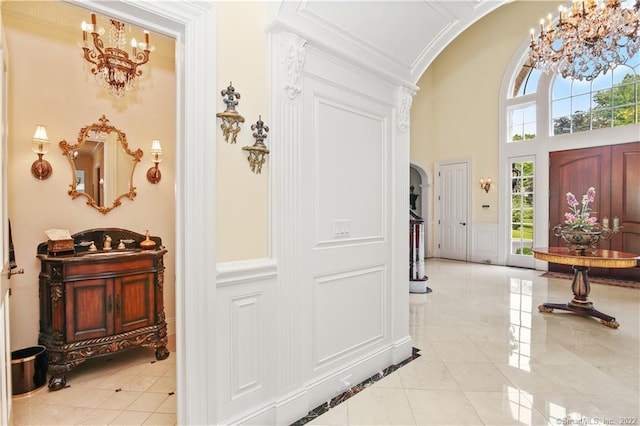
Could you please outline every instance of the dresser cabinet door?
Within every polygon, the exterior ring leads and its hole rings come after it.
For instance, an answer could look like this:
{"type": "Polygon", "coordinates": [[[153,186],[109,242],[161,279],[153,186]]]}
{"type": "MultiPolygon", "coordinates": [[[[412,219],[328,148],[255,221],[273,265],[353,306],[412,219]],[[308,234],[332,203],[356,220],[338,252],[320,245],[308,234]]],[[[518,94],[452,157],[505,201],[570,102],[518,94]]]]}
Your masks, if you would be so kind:
{"type": "Polygon", "coordinates": [[[114,333],[114,323],[113,316],[115,303],[112,279],[93,279],[66,283],[65,287],[66,309],[66,341],[70,342],[107,336],[114,333]]]}
{"type": "Polygon", "coordinates": [[[155,323],[154,288],[154,273],[142,273],[120,277],[114,279],[115,299],[115,333],[131,331],[146,326],[151,325],[155,323]]]}

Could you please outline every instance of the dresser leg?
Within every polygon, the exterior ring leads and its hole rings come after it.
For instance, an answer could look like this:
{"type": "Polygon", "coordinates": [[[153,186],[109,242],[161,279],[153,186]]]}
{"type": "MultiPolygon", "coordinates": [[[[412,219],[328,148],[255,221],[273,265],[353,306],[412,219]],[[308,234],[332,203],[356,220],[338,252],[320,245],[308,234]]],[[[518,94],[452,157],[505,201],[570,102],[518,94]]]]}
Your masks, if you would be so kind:
{"type": "Polygon", "coordinates": [[[53,376],[50,378],[48,386],[51,391],[56,391],[61,389],[65,387],[66,385],[66,375],[63,374],[58,376],[53,376]]]}
{"type": "Polygon", "coordinates": [[[157,360],[163,360],[169,357],[170,353],[170,351],[166,349],[166,346],[161,346],[156,348],[155,355],[157,360]]]}

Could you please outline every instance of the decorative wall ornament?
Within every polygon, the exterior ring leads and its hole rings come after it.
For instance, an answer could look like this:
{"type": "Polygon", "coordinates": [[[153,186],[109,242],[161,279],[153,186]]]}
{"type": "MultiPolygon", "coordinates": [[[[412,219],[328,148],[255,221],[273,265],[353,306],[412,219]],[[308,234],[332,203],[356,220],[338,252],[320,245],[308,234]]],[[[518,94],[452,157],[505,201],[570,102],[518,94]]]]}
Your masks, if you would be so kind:
{"type": "Polygon", "coordinates": [[[246,146],[242,148],[245,151],[249,151],[248,160],[252,171],[257,174],[261,174],[261,169],[266,159],[265,156],[269,153],[269,149],[265,146],[264,141],[268,136],[265,132],[269,132],[269,127],[264,125],[260,115],[259,120],[254,124],[251,125],[251,129],[254,130],[253,136],[256,140],[253,146],[246,146]]]}
{"type": "Polygon", "coordinates": [[[400,96],[400,102],[398,118],[398,126],[400,130],[405,130],[409,128],[410,122],[410,112],[412,104],[413,96],[413,92],[410,92],[407,88],[402,88],[400,96]]]}
{"type": "Polygon", "coordinates": [[[238,123],[242,123],[246,120],[237,112],[235,108],[238,104],[238,99],[242,96],[235,89],[230,81],[230,83],[226,90],[222,90],[221,93],[223,101],[226,105],[226,110],[223,112],[217,113],[216,116],[222,119],[221,129],[227,143],[236,143],[237,135],[241,129],[238,123]]]}
{"type": "Polygon", "coordinates": [[[285,79],[286,83],[285,88],[290,99],[293,99],[302,91],[299,83],[301,77],[306,55],[306,40],[303,39],[295,35],[292,34],[286,37],[285,60],[285,79]]]}

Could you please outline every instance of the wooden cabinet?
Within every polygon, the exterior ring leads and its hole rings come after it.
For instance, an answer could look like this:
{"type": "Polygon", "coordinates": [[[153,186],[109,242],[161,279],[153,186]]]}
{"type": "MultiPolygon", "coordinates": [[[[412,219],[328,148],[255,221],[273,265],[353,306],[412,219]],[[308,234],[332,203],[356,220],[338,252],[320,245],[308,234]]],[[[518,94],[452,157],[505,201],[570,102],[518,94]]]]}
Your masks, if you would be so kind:
{"type": "Polygon", "coordinates": [[[139,250],[139,243],[145,239],[143,235],[116,228],[86,231],[73,235],[76,253],[60,256],[47,253],[47,243],[41,243],[38,248],[38,257],[41,261],[40,286],[40,326],[39,343],[47,347],[48,355],[49,388],[56,391],[66,385],[65,374],[87,359],[114,353],[136,346],[148,346],[154,348],[156,358],[160,361],[169,357],[163,299],[164,270],[163,257],[166,252],[159,238],[155,237],[156,250],[139,250]],[[107,235],[115,241],[128,240],[128,248],[93,252],[86,251],[87,241],[95,241],[97,245],[107,235]]]}

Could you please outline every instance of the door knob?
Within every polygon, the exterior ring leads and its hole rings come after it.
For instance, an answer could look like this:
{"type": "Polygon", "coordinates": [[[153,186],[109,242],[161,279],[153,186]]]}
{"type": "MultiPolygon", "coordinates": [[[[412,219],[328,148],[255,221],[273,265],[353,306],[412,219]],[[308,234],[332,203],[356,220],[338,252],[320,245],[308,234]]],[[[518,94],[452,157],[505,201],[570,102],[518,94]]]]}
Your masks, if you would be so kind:
{"type": "Polygon", "coordinates": [[[13,275],[24,274],[24,269],[20,268],[18,269],[9,269],[8,274],[7,272],[8,278],[10,280],[13,275]]]}
{"type": "Polygon", "coordinates": [[[460,222],[461,225],[466,226],[466,222],[460,222]]]}

